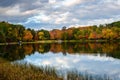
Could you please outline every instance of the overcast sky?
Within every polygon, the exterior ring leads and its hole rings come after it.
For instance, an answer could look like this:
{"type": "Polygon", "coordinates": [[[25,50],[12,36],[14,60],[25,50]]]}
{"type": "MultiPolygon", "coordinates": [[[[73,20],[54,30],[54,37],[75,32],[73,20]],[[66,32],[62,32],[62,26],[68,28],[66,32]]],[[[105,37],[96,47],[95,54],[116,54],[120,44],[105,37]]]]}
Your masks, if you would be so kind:
{"type": "Polygon", "coordinates": [[[120,20],[120,0],[0,0],[0,21],[7,21],[13,23],[18,23],[30,28],[37,29],[52,29],[56,28],[60,29],[64,26],[68,26],[67,27],[75,25],[76,26],[81,25],[94,25],[108,23],[120,20]]]}

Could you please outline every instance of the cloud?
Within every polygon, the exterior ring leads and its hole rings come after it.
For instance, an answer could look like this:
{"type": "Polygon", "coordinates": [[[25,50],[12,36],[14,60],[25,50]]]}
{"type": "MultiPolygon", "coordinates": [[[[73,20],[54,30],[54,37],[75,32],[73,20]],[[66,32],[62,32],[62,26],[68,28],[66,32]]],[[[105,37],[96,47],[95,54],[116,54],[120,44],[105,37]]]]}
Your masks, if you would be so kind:
{"type": "Polygon", "coordinates": [[[62,2],[63,5],[69,7],[69,6],[73,6],[81,3],[83,0],[66,0],[62,2]]]}
{"type": "Polygon", "coordinates": [[[120,19],[119,20],[120,15],[118,16],[113,16],[112,18],[104,19],[95,19],[91,21],[87,21],[89,22],[86,24],[91,25],[97,25],[102,24],[111,23],[115,21],[119,21],[120,19]]]}
{"type": "Polygon", "coordinates": [[[17,61],[18,62],[25,62],[38,66],[49,66],[54,67],[58,70],[62,70],[66,72],[67,72],[67,70],[71,71],[76,70],[81,73],[83,73],[87,72],[88,74],[104,76],[105,74],[111,78],[113,78],[120,79],[119,74],[120,76],[120,68],[119,70],[120,65],[119,60],[111,57],[107,57],[106,55],[101,56],[98,54],[86,55],[88,54],[79,54],[81,55],[77,54],[73,55],[74,54],[66,54],[66,56],[65,56],[61,53],[54,54],[50,52],[49,52],[45,54],[44,55],[36,52],[36,53],[30,56],[25,56],[27,57],[23,60],[17,61]],[[97,68],[100,67],[100,69],[97,68]],[[105,65],[100,65],[103,64],[105,65]]]}
{"type": "Polygon", "coordinates": [[[56,3],[56,0],[49,0],[49,3],[52,4],[56,3]]]}
{"type": "Polygon", "coordinates": [[[41,22],[45,23],[46,22],[53,24],[51,23],[56,24],[62,24],[67,23],[67,19],[70,13],[69,12],[65,12],[65,13],[57,15],[54,15],[54,13],[49,15],[42,13],[41,13],[36,16],[34,16],[30,18],[29,17],[26,23],[33,21],[37,23],[41,22]]]}
{"type": "Polygon", "coordinates": [[[11,8],[13,9],[10,8],[6,11],[5,12],[6,15],[11,16],[21,15],[20,9],[18,5],[15,6],[11,8]]]}
{"type": "Polygon", "coordinates": [[[120,0],[11,0],[11,2],[8,0],[3,0],[0,4],[0,21],[3,20],[14,23],[20,23],[26,26],[27,27],[33,28],[36,27],[41,28],[41,27],[50,28],[51,25],[56,27],[51,27],[54,28],[62,28],[62,26],[79,25],[90,25],[95,23],[96,24],[108,23],[114,21],[120,20],[120,17],[117,16],[120,16],[120,0]],[[37,25],[40,24],[39,26],[37,25]],[[30,26],[31,24],[32,26],[30,26]],[[32,27],[33,25],[34,27],[32,27]]]}
{"type": "Polygon", "coordinates": [[[13,5],[16,4],[17,0],[1,0],[0,3],[0,7],[8,7],[13,5]]]}
{"type": "Polygon", "coordinates": [[[48,16],[42,13],[41,13],[36,16],[29,18],[28,21],[30,20],[31,21],[32,20],[36,22],[45,22],[50,20],[51,18],[48,16]]]}
{"type": "Polygon", "coordinates": [[[55,18],[55,24],[59,24],[68,23],[67,20],[70,13],[68,12],[61,14],[55,18]]]}

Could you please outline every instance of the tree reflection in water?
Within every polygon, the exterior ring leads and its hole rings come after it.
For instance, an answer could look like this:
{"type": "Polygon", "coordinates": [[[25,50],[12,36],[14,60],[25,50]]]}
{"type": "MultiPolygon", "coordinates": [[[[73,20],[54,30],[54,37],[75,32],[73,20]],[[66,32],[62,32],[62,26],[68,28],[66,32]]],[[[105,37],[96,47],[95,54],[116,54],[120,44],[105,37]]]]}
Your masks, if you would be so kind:
{"type": "Polygon", "coordinates": [[[34,44],[20,45],[22,46],[16,45],[8,45],[0,46],[0,56],[7,59],[11,61],[17,60],[24,59],[25,55],[30,55],[36,53],[34,52],[39,52],[40,54],[44,54],[50,51],[56,54],[60,52],[61,52],[65,55],[66,53],[71,54],[95,54],[99,53],[101,55],[105,55],[120,59],[120,43],[60,43],[62,44],[58,43],[42,43],[40,44],[34,44]]]}

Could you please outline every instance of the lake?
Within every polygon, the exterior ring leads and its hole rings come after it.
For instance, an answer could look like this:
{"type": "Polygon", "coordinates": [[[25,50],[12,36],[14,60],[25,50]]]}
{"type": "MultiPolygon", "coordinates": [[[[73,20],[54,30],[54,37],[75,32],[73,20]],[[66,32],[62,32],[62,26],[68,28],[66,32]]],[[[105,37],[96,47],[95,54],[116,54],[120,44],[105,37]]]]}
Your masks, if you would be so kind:
{"type": "MultiPolygon", "coordinates": [[[[83,80],[120,80],[120,42],[98,43],[74,43],[70,42],[72,43],[45,43],[35,44],[17,45],[1,45],[0,48],[0,57],[4,58],[4,59],[8,60],[12,63],[28,63],[32,64],[36,66],[40,66],[47,67],[45,66],[54,67],[57,71],[57,73],[61,76],[63,76],[65,80],[75,80],[73,79],[72,78],[77,76],[79,77],[83,77],[83,80]]],[[[74,79],[76,80],[78,79],[74,79]]]]}

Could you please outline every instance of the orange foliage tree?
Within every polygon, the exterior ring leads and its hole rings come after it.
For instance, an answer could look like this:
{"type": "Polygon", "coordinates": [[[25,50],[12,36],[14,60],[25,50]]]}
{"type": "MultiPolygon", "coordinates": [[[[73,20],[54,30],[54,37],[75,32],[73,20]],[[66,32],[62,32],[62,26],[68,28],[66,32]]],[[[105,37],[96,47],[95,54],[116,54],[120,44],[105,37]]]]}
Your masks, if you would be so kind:
{"type": "Polygon", "coordinates": [[[26,30],[24,32],[23,41],[32,41],[33,36],[31,32],[32,31],[26,30]]]}
{"type": "Polygon", "coordinates": [[[62,31],[57,29],[53,29],[55,30],[50,31],[50,39],[52,39],[61,40],[62,38],[62,31]]]}

